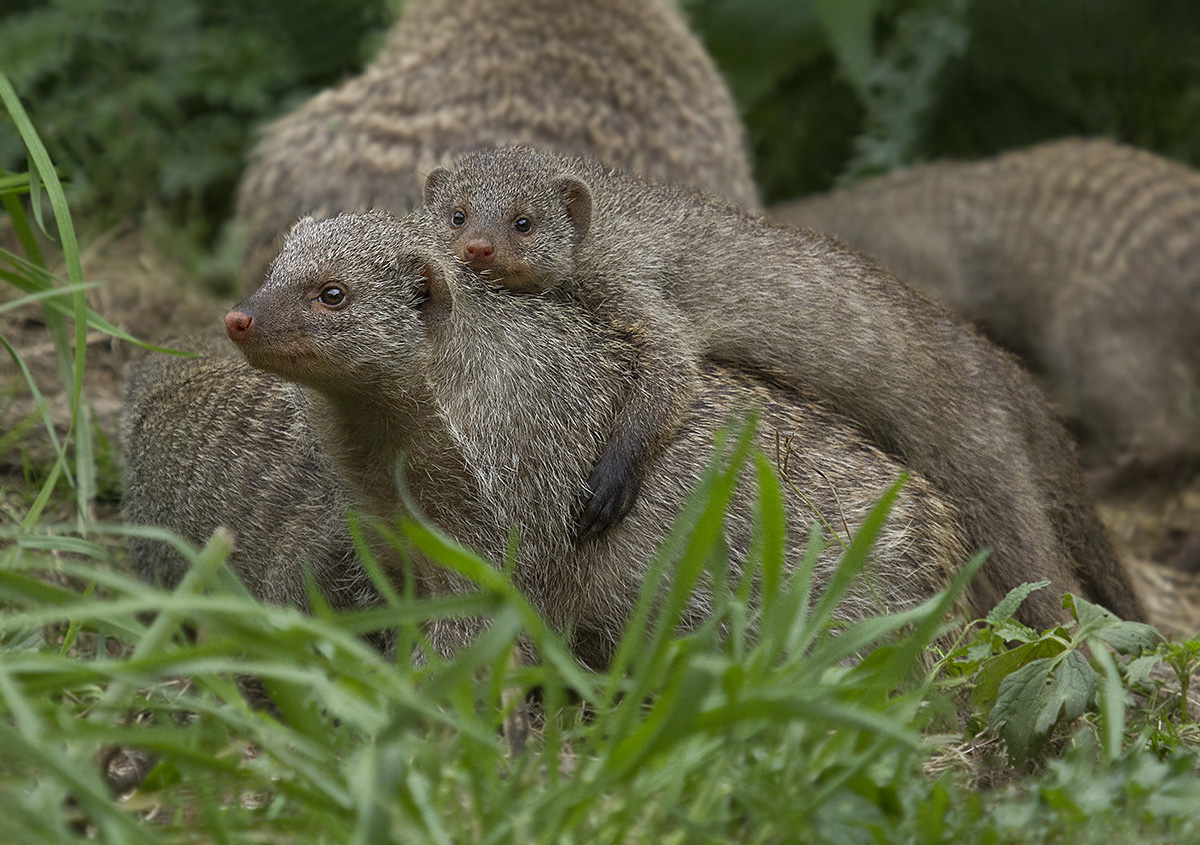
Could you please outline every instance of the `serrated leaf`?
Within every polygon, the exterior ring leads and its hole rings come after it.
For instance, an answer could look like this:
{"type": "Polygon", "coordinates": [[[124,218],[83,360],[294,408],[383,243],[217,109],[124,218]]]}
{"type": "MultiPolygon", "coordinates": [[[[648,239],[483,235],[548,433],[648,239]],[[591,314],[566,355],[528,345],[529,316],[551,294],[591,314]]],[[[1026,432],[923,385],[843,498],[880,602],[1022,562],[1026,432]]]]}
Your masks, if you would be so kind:
{"type": "Polygon", "coordinates": [[[1050,658],[1035,660],[1010,675],[1001,683],[996,702],[988,721],[1006,741],[1010,754],[1021,763],[1039,749],[1053,726],[1062,721],[1071,721],[1081,716],[1094,699],[1098,675],[1081,653],[1071,650],[1057,660],[1050,658]]]}
{"type": "Polygon", "coordinates": [[[990,629],[980,629],[964,649],[962,657],[955,661],[956,666],[966,671],[973,672],[986,660],[1005,649],[1005,644],[1003,638],[996,636],[990,629]]]}
{"type": "Polygon", "coordinates": [[[1120,654],[1137,655],[1156,649],[1163,638],[1156,628],[1148,624],[1119,620],[1109,626],[1098,631],[1093,636],[1106,643],[1120,654]]]}
{"type": "Polygon", "coordinates": [[[995,634],[1006,641],[1018,641],[1024,643],[1036,642],[1040,635],[1034,630],[1013,619],[1004,619],[995,625],[994,630],[995,634]]]}
{"type": "Polygon", "coordinates": [[[1165,662],[1162,656],[1155,654],[1137,658],[1129,662],[1125,670],[1127,684],[1134,685],[1147,683],[1154,668],[1165,662]]]}
{"type": "Polygon", "coordinates": [[[1118,620],[1116,616],[1106,609],[1073,594],[1068,593],[1063,595],[1062,604],[1063,608],[1069,610],[1080,625],[1076,635],[1081,641],[1118,620]]]}
{"type": "Polygon", "coordinates": [[[1012,589],[1000,603],[987,614],[986,621],[993,626],[1011,618],[1026,598],[1033,592],[1049,585],[1051,581],[1039,581],[1022,584],[1012,589]]]}
{"type": "Polygon", "coordinates": [[[984,662],[980,669],[972,696],[972,703],[976,706],[986,709],[997,697],[1001,685],[1007,678],[1028,665],[1041,660],[1055,658],[1067,648],[1063,643],[1055,639],[1044,639],[1023,645],[998,655],[984,662]]]}

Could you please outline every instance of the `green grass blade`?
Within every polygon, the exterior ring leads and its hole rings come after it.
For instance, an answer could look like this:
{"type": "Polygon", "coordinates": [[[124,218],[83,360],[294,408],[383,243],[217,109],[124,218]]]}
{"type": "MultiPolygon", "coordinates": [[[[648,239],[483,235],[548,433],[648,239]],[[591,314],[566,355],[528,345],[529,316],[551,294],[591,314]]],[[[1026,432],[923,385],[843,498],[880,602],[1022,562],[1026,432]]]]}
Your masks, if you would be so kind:
{"type": "MultiPolygon", "coordinates": [[[[81,430],[83,434],[76,438],[75,469],[77,518],[82,529],[94,492],[95,467],[91,450],[90,430],[82,431],[88,427],[87,415],[81,404],[86,347],[86,306],[81,286],[83,282],[80,253],[64,192],[50,159],[7,76],[0,71],[0,96],[27,149],[35,178],[31,178],[31,204],[36,216],[41,214],[37,185],[39,179],[44,183],[55,217],[72,292],[75,324],[73,360],[63,357],[66,378],[65,383],[70,385],[71,421],[66,439],[70,442],[72,431],[81,430]]],[[[48,326],[53,333],[62,326],[51,318],[47,309],[48,326]]],[[[65,454],[58,459],[66,462],[65,454]]]]}

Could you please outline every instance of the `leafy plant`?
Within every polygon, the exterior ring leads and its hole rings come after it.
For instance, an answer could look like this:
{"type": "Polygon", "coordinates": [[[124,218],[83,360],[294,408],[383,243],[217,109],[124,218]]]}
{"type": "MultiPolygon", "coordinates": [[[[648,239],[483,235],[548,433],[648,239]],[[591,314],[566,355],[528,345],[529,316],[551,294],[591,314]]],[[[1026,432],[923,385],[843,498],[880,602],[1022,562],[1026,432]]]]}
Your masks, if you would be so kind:
{"type": "Polygon", "coordinates": [[[1021,763],[1039,751],[1056,726],[1070,723],[1089,711],[1100,710],[1104,750],[1111,759],[1120,754],[1125,725],[1125,687],[1142,678],[1161,657],[1156,656],[1163,637],[1150,625],[1122,620],[1099,606],[1070,594],[1063,596],[1063,607],[1069,611],[1075,622],[1039,633],[1014,620],[1013,615],[1027,596],[1035,590],[1045,588],[1049,581],[1019,586],[992,610],[967,644],[949,657],[948,670],[954,674],[973,675],[972,704],[987,714],[988,724],[1005,739],[1010,754],[1021,763]],[[1110,656],[1114,654],[1138,659],[1127,666],[1110,656]]]}

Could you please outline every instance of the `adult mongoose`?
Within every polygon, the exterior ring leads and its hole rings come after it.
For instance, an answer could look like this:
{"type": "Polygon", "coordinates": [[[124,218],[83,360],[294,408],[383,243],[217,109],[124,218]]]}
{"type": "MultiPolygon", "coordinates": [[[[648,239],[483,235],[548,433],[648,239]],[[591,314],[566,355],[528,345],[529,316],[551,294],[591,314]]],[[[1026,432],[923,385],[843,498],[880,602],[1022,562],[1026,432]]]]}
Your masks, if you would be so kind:
{"type": "MultiPolygon", "coordinates": [[[[555,629],[570,632],[574,652],[588,665],[601,667],[609,660],[643,584],[646,569],[712,456],[715,432],[736,411],[760,408],[759,443],[773,450],[777,435],[792,445],[785,495],[790,522],[787,563],[796,565],[817,512],[838,531],[855,531],[880,495],[905,468],[869,444],[849,423],[818,405],[733,368],[706,363],[699,374],[695,399],[649,467],[637,502],[624,521],[592,543],[576,543],[576,501],[612,425],[616,405],[628,393],[634,349],[626,338],[569,297],[520,295],[489,284],[446,255],[419,221],[372,213],[298,222],[263,286],[226,316],[227,331],[252,364],[301,384],[311,392],[318,429],[360,508],[384,518],[403,506],[396,482],[398,463],[410,503],[452,537],[500,563],[516,534],[515,582],[555,629]]],[[[839,610],[845,619],[912,605],[941,589],[966,558],[966,542],[953,509],[920,476],[910,478],[875,547],[869,569],[839,610]]],[[[742,483],[725,521],[732,578],[743,569],[753,532],[753,484],[742,483]]],[[[414,572],[420,592],[434,594],[468,588],[441,568],[417,559],[414,572]]],[[[442,623],[429,632],[435,647],[453,652],[472,627],[442,623]]],[[[712,591],[704,587],[691,600],[683,624],[689,628],[707,615],[712,591]]],[[[841,554],[836,542],[822,554],[813,589],[823,589],[841,554]]]]}
{"type": "Polygon", "coordinates": [[[1153,471],[1196,464],[1200,445],[1200,172],[1146,152],[1104,140],[1067,139],[1028,148],[976,163],[934,163],[869,181],[850,189],[788,203],[771,210],[773,218],[826,231],[875,256],[902,277],[974,322],[1045,374],[1052,396],[1082,433],[1089,463],[1153,471]]]}
{"type": "MultiPolygon", "coordinates": [[[[302,392],[294,385],[254,370],[219,335],[179,341],[182,347],[206,353],[195,359],[148,356],[129,368],[122,408],[121,440],[125,458],[123,514],[127,523],[170,528],[194,544],[201,544],[219,527],[230,529],[235,541],[228,563],[251,593],[264,602],[309,608],[305,568],[329,604],[341,608],[361,607],[381,600],[358,561],[346,524],[347,488],[314,435],[302,392]]],[[[134,536],[128,542],[134,568],[142,578],[174,588],[186,573],[186,560],[167,543],[134,536]]]]}
{"type": "Polygon", "coordinates": [[[298,217],[381,207],[403,214],[420,203],[422,175],[449,156],[482,146],[525,143],[569,153],[590,155],[663,181],[693,184],[751,208],[757,201],[739,116],[725,83],[673,0],[409,0],[379,55],[363,74],[320,94],[266,128],[239,186],[236,215],[249,231],[242,275],[247,293],[259,286],[284,234],[298,217]]]}
{"type": "MultiPolygon", "coordinates": [[[[1048,626],[1063,618],[1059,594],[1076,591],[1130,620],[1144,618],[1142,607],[1097,518],[1069,439],[1029,377],[1011,358],[938,306],[852,250],[817,233],[778,227],[720,201],[588,162],[521,147],[471,152],[430,176],[424,209],[443,242],[457,250],[456,234],[471,227],[498,232],[520,226],[505,248],[535,269],[519,288],[557,290],[586,304],[601,302],[599,313],[619,311],[623,323],[684,326],[682,333],[711,357],[775,371],[858,424],[871,440],[921,474],[959,508],[973,548],[991,547],[993,555],[976,580],[973,596],[977,606],[989,607],[1022,582],[1047,578],[1053,586],[1027,601],[1023,616],[1031,625],[1048,626]]],[[[690,389],[670,358],[659,359],[652,342],[634,362],[636,378],[602,457],[626,483],[636,485],[640,462],[673,423],[680,396],[690,389]]]]}

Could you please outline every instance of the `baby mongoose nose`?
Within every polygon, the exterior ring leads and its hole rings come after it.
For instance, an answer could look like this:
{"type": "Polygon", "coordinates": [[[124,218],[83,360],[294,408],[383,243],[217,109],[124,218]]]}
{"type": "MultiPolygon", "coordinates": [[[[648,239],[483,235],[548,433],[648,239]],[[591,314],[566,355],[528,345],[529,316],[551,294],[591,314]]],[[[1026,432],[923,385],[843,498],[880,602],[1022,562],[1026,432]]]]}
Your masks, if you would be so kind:
{"type": "Polygon", "coordinates": [[[253,319],[250,315],[236,309],[229,311],[225,317],[226,332],[230,339],[236,342],[243,342],[249,339],[252,333],[253,319]]]}
{"type": "Polygon", "coordinates": [[[494,249],[492,245],[486,241],[480,240],[468,242],[464,248],[464,260],[471,264],[489,263],[494,254],[494,249]]]}

